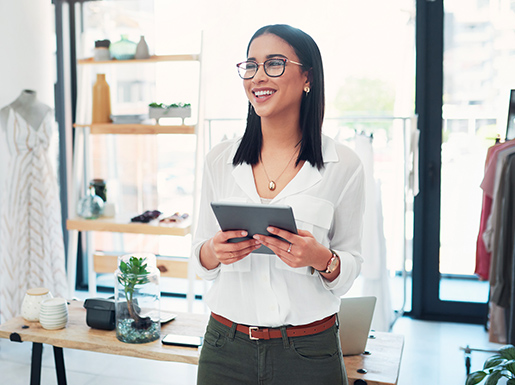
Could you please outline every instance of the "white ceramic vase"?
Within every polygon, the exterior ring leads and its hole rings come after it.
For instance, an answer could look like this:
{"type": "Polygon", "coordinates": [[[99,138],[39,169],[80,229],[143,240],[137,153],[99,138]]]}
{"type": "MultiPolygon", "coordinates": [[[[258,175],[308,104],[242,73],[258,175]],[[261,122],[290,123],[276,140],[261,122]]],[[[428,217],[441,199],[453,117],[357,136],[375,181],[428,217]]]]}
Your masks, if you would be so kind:
{"type": "Polygon", "coordinates": [[[53,297],[49,290],[45,288],[32,288],[27,290],[27,291],[22,302],[22,306],[21,313],[23,318],[27,321],[34,322],[39,320],[40,311],[40,307],[41,303],[45,300],[53,297]]]}

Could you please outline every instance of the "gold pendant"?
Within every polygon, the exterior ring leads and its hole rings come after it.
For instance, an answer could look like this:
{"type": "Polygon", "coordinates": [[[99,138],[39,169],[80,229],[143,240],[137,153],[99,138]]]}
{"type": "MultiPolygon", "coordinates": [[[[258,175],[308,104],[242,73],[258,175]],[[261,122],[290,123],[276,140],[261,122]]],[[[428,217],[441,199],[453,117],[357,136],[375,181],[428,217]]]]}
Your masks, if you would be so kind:
{"type": "Polygon", "coordinates": [[[276,185],[274,181],[273,180],[269,182],[269,190],[274,191],[276,187],[276,185]]]}

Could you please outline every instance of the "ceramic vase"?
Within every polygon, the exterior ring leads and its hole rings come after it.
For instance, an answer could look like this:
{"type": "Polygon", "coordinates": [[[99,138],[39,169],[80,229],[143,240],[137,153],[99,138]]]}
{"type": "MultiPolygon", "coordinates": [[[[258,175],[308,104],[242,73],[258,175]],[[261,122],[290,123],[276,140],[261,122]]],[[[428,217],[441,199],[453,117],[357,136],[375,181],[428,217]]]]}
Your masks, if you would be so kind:
{"type": "Polygon", "coordinates": [[[39,321],[41,303],[45,300],[53,297],[48,288],[33,288],[27,290],[22,303],[21,314],[24,319],[32,322],[39,321]]]}
{"type": "Polygon", "coordinates": [[[136,48],[135,57],[135,59],[146,59],[150,57],[148,44],[145,40],[144,36],[141,36],[136,48]]]}
{"type": "Polygon", "coordinates": [[[123,342],[136,344],[150,342],[156,340],[160,337],[161,324],[160,317],[160,273],[156,266],[156,258],[154,254],[144,253],[136,253],[122,256],[118,258],[118,268],[115,273],[115,301],[116,335],[118,339],[123,342]]]}
{"type": "Polygon", "coordinates": [[[93,87],[92,95],[93,99],[92,104],[92,123],[108,123],[112,121],[110,117],[111,113],[110,88],[105,78],[105,74],[97,74],[97,79],[93,87]]]}

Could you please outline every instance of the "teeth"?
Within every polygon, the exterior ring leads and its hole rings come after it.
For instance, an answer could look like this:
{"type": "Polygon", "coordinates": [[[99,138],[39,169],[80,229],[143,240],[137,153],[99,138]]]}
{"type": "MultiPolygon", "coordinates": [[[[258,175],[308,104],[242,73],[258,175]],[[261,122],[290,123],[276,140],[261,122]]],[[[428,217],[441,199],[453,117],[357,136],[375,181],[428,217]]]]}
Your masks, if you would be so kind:
{"type": "Polygon", "coordinates": [[[262,91],[257,91],[256,90],[255,95],[259,97],[262,96],[267,95],[271,95],[276,91],[269,90],[266,90],[262,91]]]}

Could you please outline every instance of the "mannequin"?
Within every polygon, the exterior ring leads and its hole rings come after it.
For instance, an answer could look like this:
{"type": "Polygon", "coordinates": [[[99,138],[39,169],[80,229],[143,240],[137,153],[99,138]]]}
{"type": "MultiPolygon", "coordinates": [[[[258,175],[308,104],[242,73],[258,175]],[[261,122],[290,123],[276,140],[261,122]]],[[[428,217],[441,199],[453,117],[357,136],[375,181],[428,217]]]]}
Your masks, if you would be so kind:
{"type": "Polygon", "coordinates": [[[51,108],[38,100],[36,91],[30,90],[23,90],[19,97],[9,105],[0,110],[0,125],[5,128],[7,126],[7,122],[9,110],[10,107],[26,120],[33,128],[37,129],[41,124],[44,118],[51,108]]]}
{"type": "Polygon", "coordinates": [[[2,164],[2,173],[0,203],[0,321],[5,321],[20,314],[22,300],[27,289],[38,287],[46,287],[56,297],[67,296],[64,247],[61,220],[61,212],[58,181],[52,164],[53,152],[51,147],[55,124],[52,108],[37,100],[35,91],[23,90],[18,98],[10,104],[0,110],[0,121],[2,136],[1,144],[7,146],[6,162],[2,164]]]}

